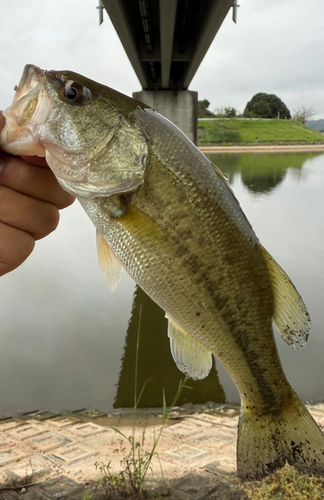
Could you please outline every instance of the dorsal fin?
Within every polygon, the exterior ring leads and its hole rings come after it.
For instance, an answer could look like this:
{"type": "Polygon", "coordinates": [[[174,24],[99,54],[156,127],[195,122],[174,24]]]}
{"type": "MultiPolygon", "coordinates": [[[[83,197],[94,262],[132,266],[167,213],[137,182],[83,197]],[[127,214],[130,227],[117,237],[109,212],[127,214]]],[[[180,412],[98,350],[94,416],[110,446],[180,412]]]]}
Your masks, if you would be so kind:
{"type": "Polygon", "coordinates": [[[108,244],[102,235],[101,235],[97,229],[96,243],[97,241],[97,251],[100,270],[101,270],[104,276],[107,286],[114,292],[115,289],[120,279],[123,266],[122,265],[108,244]]]}
{"type": "Polygon", "coordinates": [[[211,352],[198,341],[190,334],[174,321],[171,317],[166,314],[168,321],[168,334],[170,341],[171,352],[178,368],[186,375],[195,380],[202,379],[208,375],[212,366],[212,359],[211,352]]]}
{"type": "Polygon", "coordinates": [[[306,307],[301,297],[295,287],[286,273],[263,247],[261,247],[264,258],[270,274],[274,296],[274,306],[273,321],[284,340],[295,349],[299,349],[305,345],[311,325],[310,317],[306,307]]]}
{"type": "Polygon", "coordinates": [[[227,182],[229,181],[228,177],[212,162],[210,162],[217,175],[221,178],[227,182]]]}

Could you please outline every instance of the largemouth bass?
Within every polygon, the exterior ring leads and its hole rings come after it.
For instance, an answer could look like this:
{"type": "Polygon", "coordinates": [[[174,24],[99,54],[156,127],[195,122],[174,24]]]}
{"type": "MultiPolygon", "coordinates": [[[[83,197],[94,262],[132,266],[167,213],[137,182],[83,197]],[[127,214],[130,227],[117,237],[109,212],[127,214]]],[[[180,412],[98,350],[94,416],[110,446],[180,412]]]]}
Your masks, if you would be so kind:
{"type": "Polygon", "coordinates": [[[220,359],[237,386],[241,399],[237,452],[238,473],[243,478],[259,478],[283,466],[287,461],[303,472],[324,474],[324,436],[287,381],[280,363],[272,330],[272,320],[287,343],[298,348],[306,342],[311,322],[304,303],[287,275],[259,242],[222,172],[209,161],[176,126],[144,104],[77,74],[67,71],[44,71],[30,64],[25,68],[12,105],[5,111],[6,125],[2,132],[1,143],[4,150],[14,154],[46,156],[47,161],[62,187],[77,197],[96,227],[99,263],[108,285],[114,290],[123,266],[140,287],[165,310],[169,322],[168,332],[173,357],[181,371],[194,379],[205,378],[212,366],[212,354],[220,359]]]}

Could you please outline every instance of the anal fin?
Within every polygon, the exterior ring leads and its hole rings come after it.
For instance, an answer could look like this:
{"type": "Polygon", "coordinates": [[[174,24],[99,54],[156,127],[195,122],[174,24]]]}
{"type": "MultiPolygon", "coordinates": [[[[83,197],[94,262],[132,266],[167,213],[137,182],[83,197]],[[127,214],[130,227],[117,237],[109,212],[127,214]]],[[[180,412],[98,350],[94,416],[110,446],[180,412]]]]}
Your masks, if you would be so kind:
{"type": "Polygon", "coordinates": [[[209,373],[212,366],[212,357],[211,352],[190,334],[174,321],[171,317],[166,314],[168,321],[168,334],[170,341],[171,353],[179,370],[192,379],[195,380],[206,378],[209,373]]]}
{"type": "Polygon", "coordinates": [[[123,266],[114,253],[102,235],[101,235],[97,229],[96,243],[97,241],[97,251],[100,270],[101,270],[104,276],[107,286],[113,291],[114,291],[120,279],[123,266]]]}

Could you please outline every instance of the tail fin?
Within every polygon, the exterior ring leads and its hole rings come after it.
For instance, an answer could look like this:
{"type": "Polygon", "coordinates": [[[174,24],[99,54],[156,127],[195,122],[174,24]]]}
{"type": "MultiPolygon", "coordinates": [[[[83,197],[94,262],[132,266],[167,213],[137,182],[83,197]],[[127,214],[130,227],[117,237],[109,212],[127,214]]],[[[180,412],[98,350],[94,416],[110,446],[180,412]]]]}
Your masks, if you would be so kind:
{"type": "Polygon", "coordinates": [[[286,461],[300,471],[304,473],[319,475],[324,475],[324,435],[321,431],[312,417],[295,394],[292,401],[294,402],[276,414],[266,413],[262,415],[258,415],[242,407],[239,423],[239,429],[237,451],[237,467],[238,473],[242,479],[260,479],[285,465],[286,461]]]}

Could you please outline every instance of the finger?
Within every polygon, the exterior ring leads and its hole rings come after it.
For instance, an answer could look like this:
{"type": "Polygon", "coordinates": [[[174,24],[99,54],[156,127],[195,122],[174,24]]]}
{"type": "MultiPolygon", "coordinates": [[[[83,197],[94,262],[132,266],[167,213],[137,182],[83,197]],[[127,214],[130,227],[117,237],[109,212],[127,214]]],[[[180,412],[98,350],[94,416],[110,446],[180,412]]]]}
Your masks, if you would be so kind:
{"type": "MultiPolygon", "coordinates": [[[[48,166],[45,158],[43,158],[35,156],[21,156],[22,159],[28,163],[30,163],[41,166],[48,166]]],[[[0,133],[1,131],[5,125],[6,121],[6,119],[4,116],[2,111],[0,111],[0,133]]],[[[0,150],[1,152],[1,147],[0,150]]]]}
{"type": "Polygon", "coordinates": [[[15,269],[24,262],[34,249],[35,241],[33,237],[28,233],[12,227],[0,222],[0,276],[1,276],[15,269]]]}
{"type": "Polygon", "coordinates": [[[43,168],[27,163],[18,157],[0,153],[0,185],[7,187],[31,197],[56,205],[60,209],[64,208],[72,204],[75,199],[73,196],[63,190],[58,183],[54,175],[49,168],[43,168]]]}
{"type": "Polygon", "coordinates": [[[0,111],[0,132],[4,126],[6,122],[5,116],[4,118],[2,111],[0,111]]]}
{"type": "Polygon", "coordinates": [[[36,156],[21,156],[21,157],[26,163],[33,164],[38,166],[47,167],[49,168],[45,158],[36,156]]]}
{"type": "Polygon", "coordinates": [[[41,239],[51,233],[57,227],[59,220],[59,212],[56,206],[50,203],[44,202],[18,192],[0,185],[0,221],[8,225],[21,230],[29,232],[35,240],[41,239]]]}

